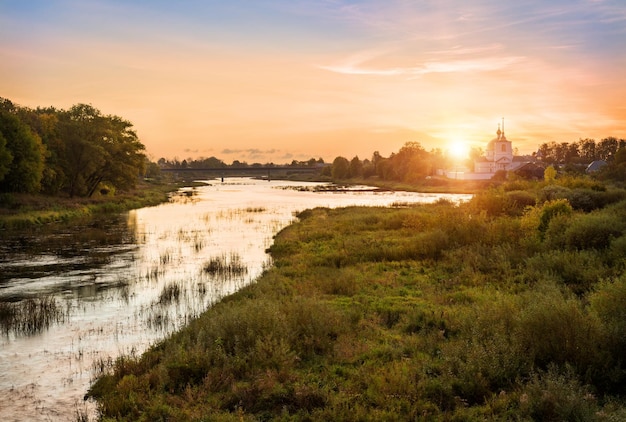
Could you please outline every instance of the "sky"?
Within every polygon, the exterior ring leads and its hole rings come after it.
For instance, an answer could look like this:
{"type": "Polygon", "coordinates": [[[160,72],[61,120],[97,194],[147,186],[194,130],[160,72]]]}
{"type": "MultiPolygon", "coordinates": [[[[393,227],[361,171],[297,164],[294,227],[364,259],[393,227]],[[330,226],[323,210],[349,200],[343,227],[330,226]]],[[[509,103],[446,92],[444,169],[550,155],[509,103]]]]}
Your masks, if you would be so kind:
{"type": "Polygon", "coordinates": [[[216,157],[227,162],[278,163],[321,158],[330,163],[336,156],[370,158],[375,151],[386,157],[408,142],[418,142],[426,149],[450,150],[456,142],[484,149],[504,117],[505,134],[521,154],[533,153],[543,142],[574,142],[586,138],[626,137],[626,2],[622,0],[361,0],[27,0],[0,0],[0,96],[24,107],[53,106],[64,110],[81,103],[90,104],[105,114],[120,116],[132,123],[151,160],[216,157]]]}

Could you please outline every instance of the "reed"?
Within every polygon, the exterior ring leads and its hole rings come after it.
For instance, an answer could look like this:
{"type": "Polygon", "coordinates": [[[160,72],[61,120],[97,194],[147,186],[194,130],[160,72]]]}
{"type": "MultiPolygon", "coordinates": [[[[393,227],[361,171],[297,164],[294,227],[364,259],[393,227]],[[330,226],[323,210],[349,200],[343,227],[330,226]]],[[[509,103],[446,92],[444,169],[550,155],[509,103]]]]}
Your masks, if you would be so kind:
{"type": "Polygon", "coordinates": [[[158,301],[159,305],[168,305],[173,302],[177,302],[181,299],[182,289],[180,283],[171,283],[164,286],[159,296],[158,301]]]}
{"type": "Polygon", "coordinates": [[[228,279],[245,275],[248,271],[247,267],[243,262],[240,255],[237,253],[232,253],[229,255],[223,254],[217,257],[213,257],[203,265],[203,272],[213,277],[218,277],[228,279]]]}
{"type": "Polygon", "coordinates": [[[63,309],[53,296],[44,296],[40,298],[30,298],[14,303],[0,303],[0,324],[4,333],[8,334],[12,332],[19,335],[33,335],[45,330],[55,323],[63,322],[69,318],[69,309],[63,309]]]}

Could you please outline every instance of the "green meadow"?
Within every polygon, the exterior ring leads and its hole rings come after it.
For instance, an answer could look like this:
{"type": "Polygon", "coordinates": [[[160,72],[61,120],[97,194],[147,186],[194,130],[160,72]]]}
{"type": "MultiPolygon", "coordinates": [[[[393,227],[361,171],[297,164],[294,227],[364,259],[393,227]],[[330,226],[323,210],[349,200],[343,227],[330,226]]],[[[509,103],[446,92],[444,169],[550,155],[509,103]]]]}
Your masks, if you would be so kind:
{"type": "Polygon", "coordinates": [[[313,209],[300,213],[296,222],[278,234],[270,250],[275,264],[254,284],[221,301],[181,330],[140,355],[122,357],[108,366],[104,361],[89,395],[97,399],[103,420],[175,421],[533,421],[626,421],[626,192],[582,180],[566,179],[556,182],[511,182],[476,194],[471,201],[457,205],[444,201],[429,205],[376,208],[313,209]]]}

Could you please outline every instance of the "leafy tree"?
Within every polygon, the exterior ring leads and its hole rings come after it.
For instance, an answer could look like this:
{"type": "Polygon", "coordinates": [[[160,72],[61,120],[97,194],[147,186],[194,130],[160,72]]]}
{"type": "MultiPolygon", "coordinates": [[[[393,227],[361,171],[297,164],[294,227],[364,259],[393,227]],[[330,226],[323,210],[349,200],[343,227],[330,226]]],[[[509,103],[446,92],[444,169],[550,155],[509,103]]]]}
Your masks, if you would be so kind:
{"type": "Polygon", "coordinates": [[[428,152],[417,142],[407,142],[400,150],[397,154],[390,158],[394,175],[393,179],[406,182],[414,182],[419,180],[430,174],[432,169],[432,164],[428,152]]]}
{"type": "Polygon", "coordinates": [[[349,169],[349,173],[350,177],[361,177],[363,174],[363,163],[359,160],[358,156],[355,156],[350,162],[349,169]]]}
{"type": "Polygon", "coordinates": [[[123,190],[133,188],[139,175],[143,173],[145,161],[145,156],[142,151],[146,148],[140,143],[131,123],[117,116],[109,116],[104,120],[105,130],[105,135],[102,140],[103,146],[103,165],[93,171],[88,178],[88,196],[92,196],[100,183],[105,182],[112,183],[115,187],[123,190]]]}
{"type": "Polygon", "coordinates": [[[333,179],[337,180],[346,179],[349,175],[350,162],[344,157],[338,156],[333,161],[331,174],[333,179]]]}
{"type": "Polygon", "coordinates": [[[549,183],[551,183],[555,180],[557,172],[555,168],[553,166],[549,166],[545,169],[544,174],[544,180],[549,183]]]}
{"type": "Polygon", "coordinates": [[[117,116],[103,116],[100,111],[90,105],[80,104],[74,106],[64,114],[59,128],[66,147],[63,152],[65,173],[68,181],[68,192],[70,196],[79,195],[92,196],[101,183],[109,183],[120,189],[127,189],[133,187],[139,174],[143,173],[145,157],[143,153],[144,147],[139,141],[131,123],[117,116]]]}
{"type": "Polygon", "coordinates": [[[66,180],[61,161],[61,153],[65,147],[65,141],[60,137],[58,128],[59,124],[59,111],[51,107],[45,109],[39,108],[33,110],[22,108],[19,113],[21,120],[27,123],[31,129],[39,136],[47,152],[43,174],[41,182],[42,188],[42,192],[53,195],[58,194],[65,184],[66,180]]]}
{"type": "Polygon", "coordinates": [[[103,157],[104,151],[101,141],[104,135],[104,130],[101,113],[92,106],[84,104],[80,104],[72,107],[63,114],[59,127],[65,146],[63,153],[63,164],[68,184],[67,189],[70,197],[77,195],[85,195],[89,192],[88,181],[89,175],[105,164],[103,157]]]}
{"type": "Polygon", "coordinates": [[[596,142],[592,139],[587,138],[585,139],[581,139],[578,144],[579,144],[579,149],[581,158],[586,162],[589,163],[597,159],[596,152],[596,142]]]}
{"type": "Polygon", "coordinates": [[[609,180],[622,182],[626,182],[626,147],[621,147],[615,154],[614,159],[605,166],[601,168],[598,174],[598,178],[602,180],[609,180]]]}
{"type": "MultiPolygon", "coordinates": [[[[35,134],[14,114],[8,111],[0,110],[0,131],[6,143],[6,148],[13,158],[10,162],[9,168],[0,184],[0,189],[4,191],[16,192],[35,193],[40,191],[44,166],[44,162],[46,151],[39,137],[35,134]]],[[[4,162],[7,160],[5,151],[4,156],[4,162]]]]}
{"type": "Polygon", "coordinates": [[[1,183],[5,176],[9,171],[11,162],[13,161],[13,157],[10,151],[6,147],[6,141],[1,132],[0,133],[0,181],[1,183]]]}

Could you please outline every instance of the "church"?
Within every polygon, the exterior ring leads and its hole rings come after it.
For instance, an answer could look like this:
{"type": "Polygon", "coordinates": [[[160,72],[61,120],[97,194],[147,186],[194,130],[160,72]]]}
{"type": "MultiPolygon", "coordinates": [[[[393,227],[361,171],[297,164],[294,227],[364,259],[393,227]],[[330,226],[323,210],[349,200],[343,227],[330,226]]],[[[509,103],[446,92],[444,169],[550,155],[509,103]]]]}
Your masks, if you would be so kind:
{"type": "Polygon", "coordinates": [[[507,139],[504,132],[504,122],[502,122],[502,126],[498,125],[498,129],[495,138],[488,142],[484,156],[480,157],[474,161],[474,167],[472,172],[468,169],[457,166],[446,171],[446,176],[453,179],[476,180],[486,180],[490,179],[499,171],[513,171],[523,163],[518,162],[514,162],[512,142],[507,139]]]}
{"type": "Polygon", "coordinates": [[[506,137],[503,129],[499,126],[496,133],[497,137],[488,142],[484,157],[481,157],[474,162],[474,173],[482,174],[487,173],[492,175],[501,170],[507,171],[512,169],[513,163],[513,154],[512,143],[506,137]]]}

